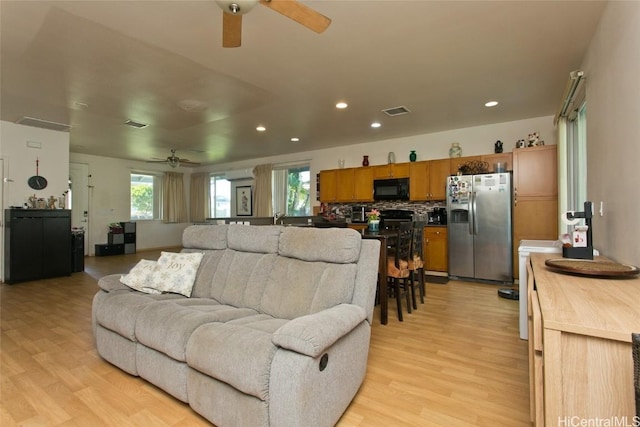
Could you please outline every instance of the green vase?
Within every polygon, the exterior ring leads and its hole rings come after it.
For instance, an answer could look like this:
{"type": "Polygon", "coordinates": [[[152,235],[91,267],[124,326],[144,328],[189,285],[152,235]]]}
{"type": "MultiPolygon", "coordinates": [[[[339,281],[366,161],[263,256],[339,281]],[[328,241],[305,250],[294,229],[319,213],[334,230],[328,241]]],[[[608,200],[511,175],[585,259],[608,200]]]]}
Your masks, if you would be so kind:
{"type": "Polygon", "coordinates": [[[417,159],[417,155],[415,151],[416,150],[411,150],[409,157],[410,162],[415,162],[417,159]]]}

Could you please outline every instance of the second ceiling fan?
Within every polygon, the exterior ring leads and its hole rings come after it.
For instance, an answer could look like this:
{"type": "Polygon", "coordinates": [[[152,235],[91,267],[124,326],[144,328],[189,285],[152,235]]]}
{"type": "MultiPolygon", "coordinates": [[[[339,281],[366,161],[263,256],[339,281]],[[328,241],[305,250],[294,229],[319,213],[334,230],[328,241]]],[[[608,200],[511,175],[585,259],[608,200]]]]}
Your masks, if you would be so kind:
{"type": "Polygon", "coordinates": [[[241,46],[242,20],[242,14],[246,13],[254,7],[257,2],[289,18],[318,33],[322,33],[331,23],[330,19],[296,0],[214,0],[223,10],[223,47],[228,48],[241,46]]]}

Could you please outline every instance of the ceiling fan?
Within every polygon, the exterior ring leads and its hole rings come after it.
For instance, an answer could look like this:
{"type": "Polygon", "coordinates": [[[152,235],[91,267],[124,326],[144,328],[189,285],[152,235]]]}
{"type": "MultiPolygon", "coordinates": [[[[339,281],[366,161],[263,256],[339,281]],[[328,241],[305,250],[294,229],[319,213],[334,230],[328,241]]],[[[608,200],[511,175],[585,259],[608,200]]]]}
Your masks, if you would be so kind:
{"type": "Polygon", "coordinates": [[[146,162],[151,163],[167,163],[170,167],[175,168],[181,165],[186,166],[196,166],[200,165],[200,163],[189,161],[188,159],[180,158],[175,155],[176,151],[175,149],[171,149],[171,155],[164,159],[153,158],[156,160],[150,160],[146,162]]]}
{"type": "Polygon", "coordinates": [[[258,2],[267,7],[285,16],[318,33],[322,33],[331,23],[330,19],[296,0],[215,0],[218,5],[223,9],[223,47],[228,48],[241,46],[242,19],[242,15],[250,11],[258,2]]]}

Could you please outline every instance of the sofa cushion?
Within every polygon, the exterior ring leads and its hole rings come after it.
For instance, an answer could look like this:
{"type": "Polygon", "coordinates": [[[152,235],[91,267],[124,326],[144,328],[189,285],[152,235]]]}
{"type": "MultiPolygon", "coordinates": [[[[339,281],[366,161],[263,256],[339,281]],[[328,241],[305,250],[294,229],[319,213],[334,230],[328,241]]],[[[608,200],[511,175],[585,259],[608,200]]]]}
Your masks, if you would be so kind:
{"type": "Polygon", "coordinates": [[[145,306],[141,311],[136,323],[135,332],[136,338],[140,343],[159,351],[176,360],[185,361],[185,350],[187,342],[193,331],[202,325],[211,322],[224,322],[257,314],[255,310],[247,308],[239,308],[219,304],[216,300],[205,298],[192,298],[188,299],[165,301],[145,306]]]}
{"type": "Polygon", "coordinates": [[[357,270],[356,264],[334,264],[323,262],[310,262],[278,256],[268,276],[265,289],[260,304],[260,311],[278,318],[292,319],[301,316],[314,313],[342,303],[350,303],[353,295],[357,270]]]}
{"type": "MultiPolygon", "coordinates": [[[[278,257],[275,253],[258,253],[244,252],[228,249],[223,255],[213,276],[212,281],[210,297],[215,299],[222,303],[240,307],[247,307],[260,310],[260,305],[268,277],[278,257]]],[[[261,228],[259,227],[238,226],[245,228],[261,228]]]]}
{"type": "Polygon", "coordinates": [[[268,396],[271,362],[277,348],[272,342],[272,333],[285,324],[286,320],[276,319],[263,315],[245,318],[225,323],[208,323],[197,329],[191,336],[187,345],[186,359],[189,366],[209,376],[224,382],[245,393],[266,400],[268,396]]]}
{"type": "Polygon", "coordinates": [[[127,289],[113,291],[107,294],[97,302],[94,298],[94,312],[97,323],[105,328],[117,333],[131,341],[136,341],[135,330],[136,322],[144,306],[160,301],[170,299],[185,299],[184,296],[177,294],[148,294],[132,291],[127,289]]]}
{"type": "Polygon", "coordinates": [[[192,289],[191,297],[210,297],[213,277],[224,254],[227,249],[219,250],[202,250],[190,248],[183,248],[181,252],[186,253],[199,252],[203,252],[203,257],[200,263],[192,289]]]}
{"type": "Polygon", "coordinates": [[[285,227],[279,226],[256,226],[234,225],[229,225],[227,237],[228,241],[228,248],[238,251],[257,253],[278,253],[279,238],[282,231],[285,227]]]}
{"type": "Polygon", "coordinates": [[[360,233],[352,229],[336,228],[319,229],[315,228],[291,227],[286,227],[282,232],[279,242],[279,247],[278,251],[280,255],[307,261],[316,261],[345,264],[346,263],[356,263],[359,259],[361,243],[362,239],[360,233]]]}
{"type": "Polygon", "coordinates": [[[193,248],[215,250],[225,249],[227,246],[227,235],[228,225],[218,225],[214,226],[204,225],[193,225],[186,228],[183,233],[182,244],[184,248],[193,248]]]}

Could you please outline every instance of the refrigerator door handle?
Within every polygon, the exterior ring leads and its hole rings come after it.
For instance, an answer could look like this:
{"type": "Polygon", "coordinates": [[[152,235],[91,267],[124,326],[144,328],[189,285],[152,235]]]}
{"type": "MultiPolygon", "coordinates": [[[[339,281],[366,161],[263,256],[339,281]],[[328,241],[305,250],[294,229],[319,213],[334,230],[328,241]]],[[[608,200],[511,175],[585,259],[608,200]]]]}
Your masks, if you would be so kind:
{"type": "Polygon", "coordinates": [[[472,230],[473,230],[472,234],[477,235],[478,233],[477,214],[476,216],[477,210],[477,206],[476,199],[477,195],[475,191],[471,193],[471,210],[473,213],[472,217],[470,222],[472,223],[472,230]]]}
{"type": "Polygon", "coordinates": [[[473,235],[474,233],[475,235],[474,228],[475,217],[474,202],[474,193],[472,192],[471,191],[470,196],[468,210],[468,216],[469,214],[468,220],[469,234],[473,235]]]}

